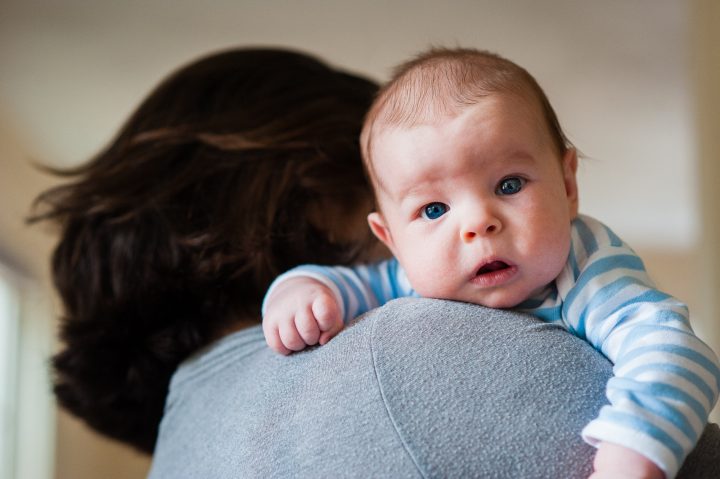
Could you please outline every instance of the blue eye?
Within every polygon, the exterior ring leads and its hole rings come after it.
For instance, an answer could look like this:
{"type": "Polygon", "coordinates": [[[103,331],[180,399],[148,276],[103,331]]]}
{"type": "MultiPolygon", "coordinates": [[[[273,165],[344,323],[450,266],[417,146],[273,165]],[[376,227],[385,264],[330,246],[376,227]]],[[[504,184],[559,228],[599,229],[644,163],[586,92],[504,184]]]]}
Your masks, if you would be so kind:
{"type": "Polygon", "coordinates": [[[513,195],[521,191],[526,182],[527,181],[523,179],[518,177],[510,177],[502,180],[499,184],[495,192],[500,195],[513,195]]]}
{"type": "Polygon", "coordinates": [[[438,202],[433,202],[423,207],[421,212],[421,216],[426,219],[434,220],[440,217],[445,214],[448,210],[448,206],[442,203],[438,202]]]}

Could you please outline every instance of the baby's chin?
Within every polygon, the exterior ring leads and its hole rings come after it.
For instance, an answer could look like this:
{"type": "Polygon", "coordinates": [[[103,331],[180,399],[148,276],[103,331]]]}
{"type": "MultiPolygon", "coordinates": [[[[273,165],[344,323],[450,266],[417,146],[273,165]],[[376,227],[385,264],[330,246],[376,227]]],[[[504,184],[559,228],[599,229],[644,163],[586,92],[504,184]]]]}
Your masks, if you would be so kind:
{"type": "Polygon", "coordinates": [[[509,288],[496,291],[488,292],[486,294],[478,295],[464,299],[464,301],[495,309],[513,309],[520,305],[530,297],[526,291],[519,291],[516,289],[509,288]]]}
{"type": "Polygon", "coordinates": [[[513,309],[518,307],[530,299],[543,297],[547,295],[547,291],[551,284],[545,284],[532,290],[529,285],[517,282],[504,288],[499,288],[493,291],[476,292],[474,296],[472,291],[467,298],[458,300],[485,306],[489,308],[500,309],[513,309]]]}
{"type": "Polygon", "coordinates": [[[510,309],[514,308],[522,302],[512,299],[493,299],[489,300],[477,301],[472,301],[473,303],[490,308],[497,309],[510,309]]]}
{"type": "Polygon", "coordinates": [[[514,308],[520,304],[525,300],[525,297],[517,297],[520,295],[506,294],[493,294],[482,297],[461,295],[443,294],[440,292],[432,292],[436,294],[423,294],[418,292],[421,296],[430,298],[450,300],[455,301],[469,303],[495,309],[510,309],[514,308]]]}

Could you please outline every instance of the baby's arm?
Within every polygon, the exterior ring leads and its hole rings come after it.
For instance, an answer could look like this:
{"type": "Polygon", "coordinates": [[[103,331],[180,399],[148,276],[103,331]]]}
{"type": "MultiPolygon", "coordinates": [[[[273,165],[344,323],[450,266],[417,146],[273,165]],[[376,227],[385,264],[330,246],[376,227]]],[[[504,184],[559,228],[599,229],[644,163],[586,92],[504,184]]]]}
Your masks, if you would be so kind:
{"type": "Polygon", "coordinates": [[[300,266],[278,277],[269,288],[263,304],[263,329],[267,342],[272,349],[282,354],[288,354],[314,344],[324,344],[342,329],[349,320],[392,299],[414,294],[395,258],[377,263],[352,267],[333,267],[314,265],[300,266]]]}
{"type": "Polygon", "coordinates": [[[338,304],[331,290],[320,282],[314,279],[305,277],[290,278],[273,288],[272,294],[267,294],[267,305],[262,324],[265,337],[269,346],[278,353],[286,355],[312,345],[324,344],[342,329],[343,323],[338,304]]]}
{"type": "Polygon", "coordinates": [[[611,404],[602,409],[598,417],[586,426],[582,434],[592,444],[608,443],[634,450],[657,464],[669,478],[674,477],[685,458],[695,445],[707,421],[709,413],[717,400],[720,383],[720,367],[716,356],[693,332],[689,323],[687,308],[676,299],[655,289],[640,258],[605,226],[589,218],[583,217],[574,224],[573,249],[567,270],[558,279],[558,292],[563,299],[562,317],[571,331],[587,340],[614,362],[614,377],[608,382],[607,396],[611,404]]]}

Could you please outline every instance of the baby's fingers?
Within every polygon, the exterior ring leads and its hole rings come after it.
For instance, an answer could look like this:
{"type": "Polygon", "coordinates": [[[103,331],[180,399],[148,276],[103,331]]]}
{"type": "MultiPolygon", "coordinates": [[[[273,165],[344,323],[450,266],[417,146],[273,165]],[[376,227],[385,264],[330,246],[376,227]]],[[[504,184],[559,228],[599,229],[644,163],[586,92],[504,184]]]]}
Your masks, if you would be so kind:
{"type": "Polygon", "coordinates": [[[279,335],[283,345],[288,349],[292,351],[300,351],[304,349],[306,345],[296,328],[294,321],[284,321],[279,324],[279,335]]]}
{"type": "Polygon", "coordinates": [[[295,326],[298,333],[306,345],[313,345],[317,344],[320,336],[320,329],[316,318],[312,315],[312,311],[309,307],[298,312],[295,316],[295,326]]]}
{"type": "Polygon", "coordinates": [[[339,308],[335,299],[331,294],[321,294],[312,302],[312,311],[317,321],[320,331],[319,344],[324,345],[344,327],[339,308]]]}
{"type": "Polygon", "coordinates": [[[279,328],[277,324],[273,324],[269,322],[263,322],[263,331],[268,345],[271,349],[280,354],[285,355],[292,353],[292,351],[284,346],[279,333],[279,328]]]}
{"type": "Polygon", "coordinates": [[[342,325],[342,319],[340,316],[340,311],[335,298],[332,294],[323,292],[316,296],[311,305],[311,310],[321,331],[329,331],[339,324],[342,325]]]}

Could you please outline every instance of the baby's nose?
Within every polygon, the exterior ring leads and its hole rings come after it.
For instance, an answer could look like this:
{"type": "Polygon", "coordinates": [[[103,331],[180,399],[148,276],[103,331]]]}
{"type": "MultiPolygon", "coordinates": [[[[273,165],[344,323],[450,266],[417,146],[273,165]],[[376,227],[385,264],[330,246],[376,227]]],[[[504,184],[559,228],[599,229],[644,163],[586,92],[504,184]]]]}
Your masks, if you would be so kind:
{"type": "Polygon", "coordinates": [[[462,230],[461,235],[462,240],[466,243],[473,241],[477,237],[491,235],[500,231],[501,227],[500,221],[496,218],[491,218],[486,221],[473,224],[471,222],[462,230]]]}

